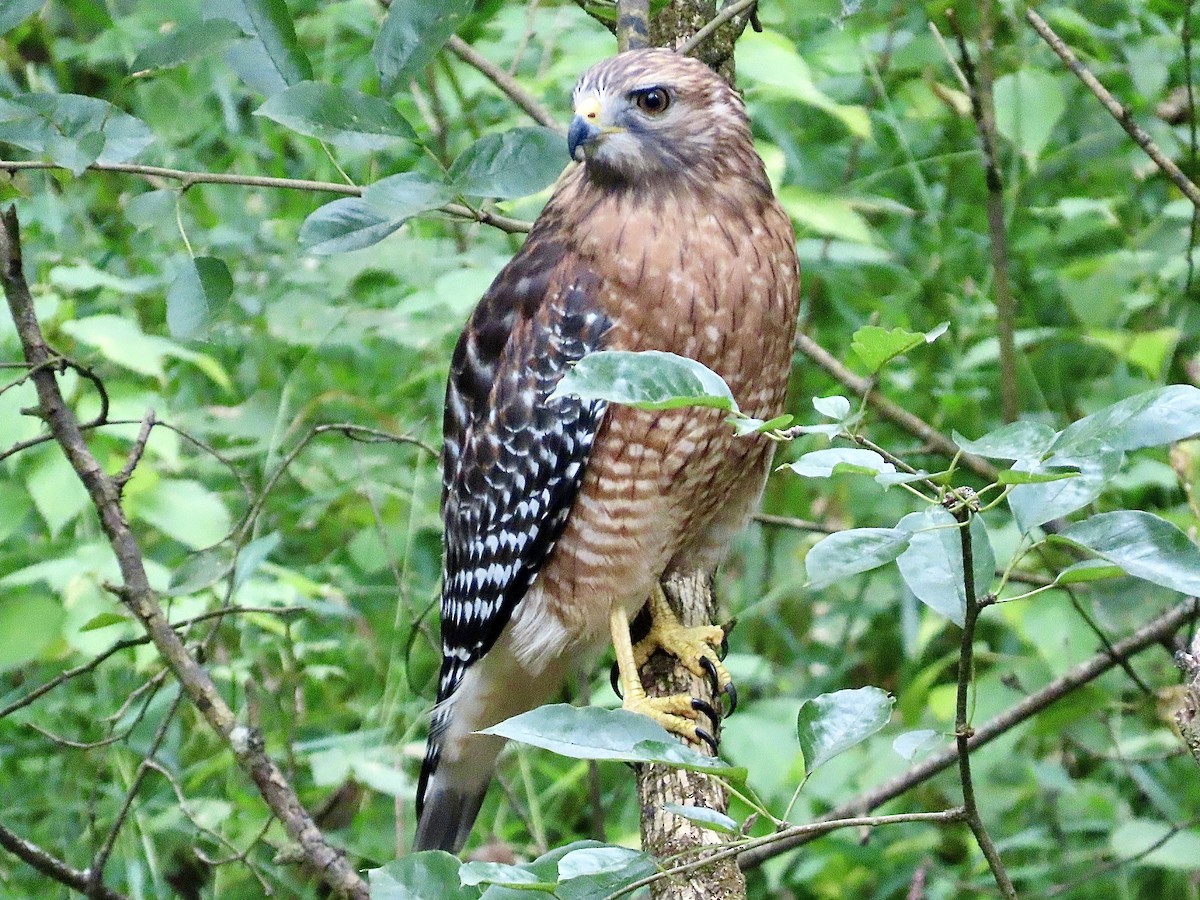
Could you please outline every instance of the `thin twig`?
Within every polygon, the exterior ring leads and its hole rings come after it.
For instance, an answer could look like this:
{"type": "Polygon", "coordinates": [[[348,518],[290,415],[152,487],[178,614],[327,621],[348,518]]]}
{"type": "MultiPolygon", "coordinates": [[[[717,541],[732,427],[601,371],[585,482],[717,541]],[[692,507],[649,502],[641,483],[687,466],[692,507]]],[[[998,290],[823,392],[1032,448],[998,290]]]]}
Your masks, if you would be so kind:
{"type": "Polygon", "coordinates": [[[1200,207],[1200,188],[1186,176],[1172,160],[1164,154],[1147,133],[1134,121],[1131,111],[1123,105],[1103,86],[1092,72],[1078,60],[1074,53],[1044,19],[1032,9],[1026,9],[1026,19],[1069,69],[1083,82],[1127,133],[1194,205],[1200,207]]]}
{"type": "Polygon", "coordinates": [[[966,606],[960,648],[956,696],[955,736],[960,780],[964,801],[965,819],[988,863],[995,881],[1002,895],[1009,900],[1015,900],[1017,895],[997,850],[987,831],[980,815],[974,791],[970,760],[970,739],[973,733],[968,719],[970,690],[973,680],[973,657],[975,630],[981,607],[974,582],[974,558],[970,525],[972,512],[968,506],[962,505],[954,514],[958,520],[966,606]]]}
{"type": "Polygon", "coordinates": [[[736,0],[736,2],[729,3],[720,10],[713,19],[708,22],[693,35],[676,48],[677,52],[683,55],[690,55],[697,50],[700,45],[723,25],[742,12],[747,11],[747,21],[751,18],[759,0],[736,0]]]}
{"type": "Polygon", "coordinates": [[[88,895],[92,897],[99,896],[104,869],[112,852],[121,829],[132,807],[149,767],[148,762],[158,751],[184,696],[182,689],[176,695],[155,732],[143,758],[126,792],[124,800],[111,826],[104,842],[93,858],[89,871],[88,895]]]}
{"type": "MultiPolygon", "coordinates": [[[[974,730],[966,743],[971,751],[975,750],[1031,718],[1064,697],[1116,667],[1119,659],[1127,659],[1171,636],[1184,625],[1200,616],[1200,599],[1188,598],[1113,646],[1112,652],[1102,652],[1068,671],[1039,690],[974,730]]],[[[955,764],[959,752],[956,745],[917,764],[907,772],[830,811],[822,819],[839,819],[869,811],[903,794],[955,764]]],[[[744,869],[755,868],[771,858],[808,842],[811,838],[802,836],[743,856],[740,863],[744,869]]]]}
{"type": "MultiPolygon", "coordinates": [[[[330,193],[346,196],[362,196],[364,187],[333,182],[209,172],[200,172],[128,163],[97,163],[87,166],[89,171],[110,172],[136,175],[149,179],[166,179],[179,181],[185,190],[196,184],[221,184],[330,193]]],[[[524,233],[530,230],[532,223],[514,219],[481,209],[474,209],[460,203],[447,203],[437,209],[442,212],[458,218],[475,221],[492,226],[507,233],[524,233]]],[[[0,160],[0,171],[45,170],[67,171],[64,166],[44,161],[24,161],[0,160]]]]}
{"type": "Polygon", "coordinates": [[[985,206],[993,271],[993,292],[997,315],[997,334],[999,346],[999,368],[1001,415],[1005,423],[1015,422],[1020,412],[1016,366],[1015,325],[1015,306],[1009,274],[1009,256],[1004,206],[1003,183],[998,157],[993,91],[991,52],[994,33],[994,5],[992,0],[984,0],[981,10],[979,32],[979,66],[977,71],[967,47],[966,40],[953,9],[946,12],[956,38],[973,113],[982,146],[987,192],[985,206]]]}
{"type": "MultiPolygon", "coordinates": [[[[912,435],[939,454],[951,459],[961,452],[952,440],[912,413],[878,393],[874,380],[855,374],[805,333],[797,333],[796,346],[800,351],[848,389],[862,397],[881,415],[912,435]]],[[[997,480],[1000,471],[982,458],[964,453],[958,458],[961,465],[980,477],[990,482],[997,480]]]]}
{"type": "MultiPolygon", "coordinates": [[[[0,846],[46,876],[82,894],[88,890],[89,880],[89,871],[76,869],[31,842],[20,837],[0,824],[0,846]]],[[[98,891],[91,895],[98,900],[128,900],[127,896],[106,886],[101,885],[98,891]]]]}
{"type": "MultiPolygon", "coordinates": [[[[75,417],[66,403],[53,372],[42,368],[33,378],[46,423],[90,496],[104,533],[116,557],[123,582],[121,597],[142,625],[200,714],[233,751],[240,767],[254,781],[260,793],[302,851],[307,862],[332,889],[362,900],[369,896],[367,885],[339,850],[330,845],[301,804],[288,780],[266,753],[262,736],[241,723],[205,670],[192,656],[166,617],[147,576],[143,555],[121,506],[116,485],[89,449],[75,417]]],[[[35,368],[53,356],[46,344],[23,271],[16,209],[11,206],[0,218],[0,277],[26,361],[35,368]]]]}
{"type": "Polygon", "coordinates": [[[814,839],[835,830],[846,828],[870,828],[895,824],[914,823],[948,824],[963,821],[964,811],[961,806],[942,811],[912,813],[878,816],[855,816],[793,826],[774,833],[733,845],[670,868],[624,886],[619,890],[606,896],[603,900],[614,900],[660,880],[688,873],[728,858],[770,847],[774,844],[799,838],[814,839]]]}
{"type": "Polygon", "coordinates": [[[482,55],[458,36],[454,35],[447,41],[446,48],[460,59],[480,72],[533,119],[543,126],[560,132],[564,131],[560,121],[545,107],[522,87],[517,80],[506,71],[482,55]]]}

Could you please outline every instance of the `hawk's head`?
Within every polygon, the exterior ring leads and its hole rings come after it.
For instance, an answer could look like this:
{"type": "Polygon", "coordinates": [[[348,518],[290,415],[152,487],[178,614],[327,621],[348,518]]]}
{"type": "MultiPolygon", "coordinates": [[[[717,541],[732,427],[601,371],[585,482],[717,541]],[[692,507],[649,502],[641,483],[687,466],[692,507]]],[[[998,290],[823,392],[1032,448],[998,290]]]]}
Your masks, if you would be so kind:
{"type": "Polygon", "coordinates": [[[729,85],[702,62],[665,49],[643,49],[625,52],[594,65],[580,79],[574,91],[575,117],[568,133],[568,148],[572,157],[605,180],[634,184],[650,180],[660,181],[664,173],[677,173],[697,182],[717,178],[724,156],[752,147],[747,117],[741,99],[729,85]]]}

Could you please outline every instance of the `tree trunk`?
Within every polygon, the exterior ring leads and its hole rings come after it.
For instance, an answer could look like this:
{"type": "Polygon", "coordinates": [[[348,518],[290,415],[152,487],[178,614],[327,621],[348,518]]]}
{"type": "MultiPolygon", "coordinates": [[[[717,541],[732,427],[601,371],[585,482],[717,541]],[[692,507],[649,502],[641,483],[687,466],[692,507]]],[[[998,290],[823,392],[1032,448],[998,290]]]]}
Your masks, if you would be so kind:
{"type": "MultiPolygon", "coordinates": [[[[695,772],[648,765],[638,767],[638,791],[643,849],[660,860],[694,848],[723,845],[725,838],[720,833],[699,827],[688,820],[663,809],[668,804],[705,807],[724,813],[727,809],[728,800],[725,790],[715,778],[695,772]]],[[[732,900],[746,897],[745,880],[735,858],[731,857],[712,866],[691,872],[679,879],[662,879],[652,886],[653,900],[732,900]]],[[[689,627],[713,623],[717,610],[711,579],[704,572],[686,576],[674,576],[664,581],[663,586],[668,599],[683,625],[689,627]]],[[[717,709],[721,708],[721,698],[714,695],[708,679],[697,678],[671,658],[657,652],[642,668],[640,674],[650,697],[681,693],[706,700],[717,709]]],[[[711,753],[707,746],[699,746],[700,752],[711,753]]]]}

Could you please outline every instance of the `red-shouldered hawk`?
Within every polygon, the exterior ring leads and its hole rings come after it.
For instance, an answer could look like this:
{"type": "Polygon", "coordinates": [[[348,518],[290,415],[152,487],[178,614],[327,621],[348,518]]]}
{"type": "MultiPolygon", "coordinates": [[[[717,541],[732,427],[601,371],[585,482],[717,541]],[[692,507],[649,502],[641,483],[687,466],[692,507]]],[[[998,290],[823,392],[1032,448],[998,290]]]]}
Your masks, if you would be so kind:
{"type": "Polygon", "coordinates": [[[441,618],[444,656],[431,732],[419,786],[415,849],[462,848],[489,785],[502,740],[473,733],[545,702],[557,691],[571,663],[615,641],[627,708],[650,714],[680,735],[713,740],[695,721],[699,707],[688,698],[647,699],[639,681],[627,623],[652,597],[653,637],[696,671],[715,672],[720,628],[682,629],[657,586],[667,573],[713,571],[763,489],[774,447],[763,436],[736,438],[722,411],[699,409],[651,412],[570,397],[548,400],[567,368],[589,352],[604,349],[670,351],[699,361],[723,376],[742,410],[761,419],[780,414],[789,377],[798,301],[798,267],[790,221],[774,198],[739,95],[702,63],[665,49],[624,52],[589,69],[575,88],[568,151],[580,164],[565,173],[518,254],[500,273],[471,316],[453,356],[446,401],[442,512],[445,524],[441,618]]]}

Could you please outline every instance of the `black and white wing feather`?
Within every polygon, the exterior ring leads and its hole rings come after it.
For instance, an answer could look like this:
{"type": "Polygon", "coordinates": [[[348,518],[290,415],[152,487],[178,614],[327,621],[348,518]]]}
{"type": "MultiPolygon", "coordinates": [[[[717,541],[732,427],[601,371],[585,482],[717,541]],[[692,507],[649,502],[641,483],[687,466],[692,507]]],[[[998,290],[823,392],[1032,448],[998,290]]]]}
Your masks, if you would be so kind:
{"type": "Polygon", "coordinates": [[[418,815],[428,782],[439,761],[441,733],[447,725],[448,703],[468,669],[491,649],[560,537],[584,474],[590,450],[604,414],[604,403],[570,397],[548,400],[569,365],[600,347],[610,324],[594,303],[598,280],[589,270],[568,272],[562,247],[531,238],[522,252],[501,272],[474,312],[453,356],[446,403],[442,511],[445,524],[441,610],[443,661],[429,743],[418,789],[418,815]]]}

